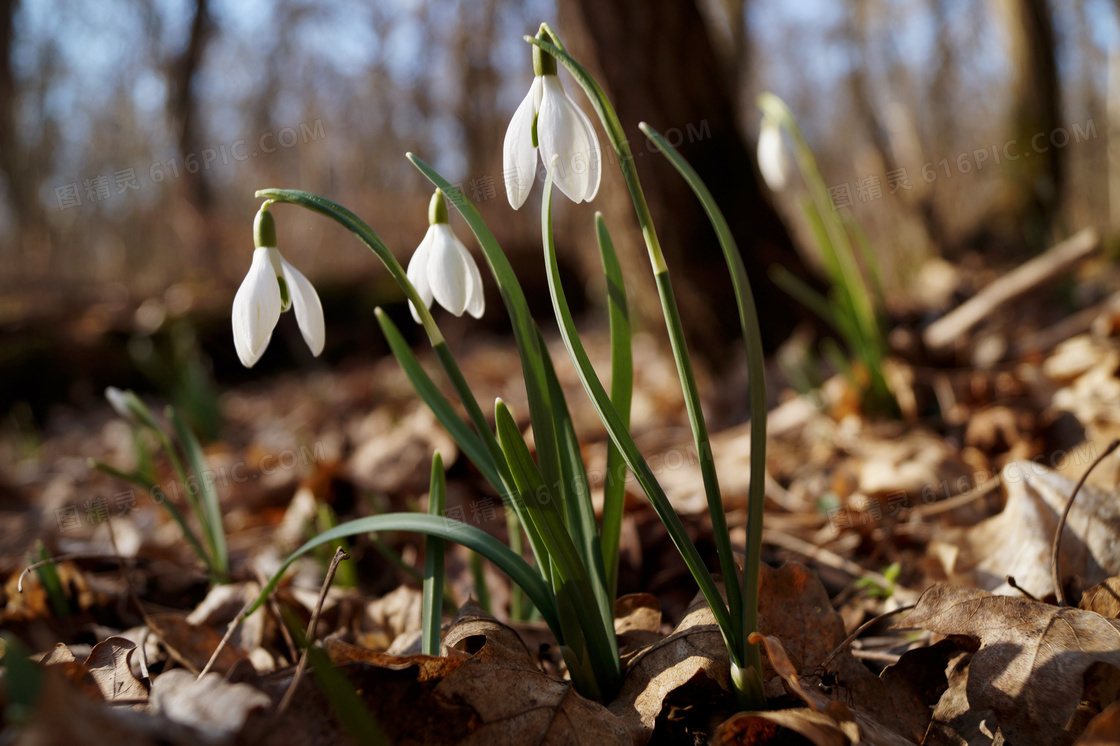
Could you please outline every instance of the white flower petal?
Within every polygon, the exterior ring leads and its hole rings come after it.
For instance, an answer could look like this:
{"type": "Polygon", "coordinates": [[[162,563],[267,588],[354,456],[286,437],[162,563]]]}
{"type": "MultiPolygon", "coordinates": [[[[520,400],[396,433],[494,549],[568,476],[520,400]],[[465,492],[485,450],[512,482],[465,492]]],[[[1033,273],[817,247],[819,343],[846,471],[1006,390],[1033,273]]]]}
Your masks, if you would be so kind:
{"type": "Polygon", "coordinates": [[[428,265],[428,278],[433,296],[437,302],[454,315],[460,316],[466,308],[468,297],[468,273],[467,262],[470,258],[465,249],[452,232],[449,225],[445,223],[439,223],[430,227],[433,234],[428,265]]]}
{"type": "Polygon", "coordinates": [[[468,296],[466,310],[471,316],[477,319],[483,316],[485,309],[485,300],[481,274],[477,264],[466,248],[458,238],[453,236],[458,247],[462,249],[468,273],[467,282],[468,296]]]}
{"type": "Polygon", "coordinates": [[[324,316],[320,300],[313,286],[307,278],[286,260],[281,259],[283,275],[288,287],[292,306],[302,335],[314,356],[318,356],[323,350],[325,343],[325,325],[324,316]]]}
{"type": "MultiPolygon", "coordinates": [[[[433,298],[428,279],[428,267],[430,252],[430,247],[434,235],[433,230],[434,226],[430,226],[424,238],[412,256],[407,271],[408,278],[423,301],[426,307],[430,308],[433,298]]],[[[421,319],[414,304],[410,301],[409,305],[412,316],[416,323],[421,323],[421,319]]]]}
{"type": "Polygon", "coordinates": [[[559,156],[559,162],[553,181],[567,197],[578,204],[585,199],[591,185],[593,145],[589,137],[589,131],[575,104],[565,93],[558,77],[554,75],[542,75],[544,88],[538,119],[537,131],[542,161],[546,164],[550,164],[553,154],[559,156]]]}
{"type": "Polygon", "coordinates": [[[542,77],[535,77],[530,89],[515,112],[507,129],[503,146],[503,172],[508,201],[515,210],[522,206],[531,190],[535,177],[537,151],[532,141],[532,125],[540,106],[542,94],[542,77]]]}
{"type": "Polygon", "coordinates": [[[579,106],[574,107],[584,125],[587,133],[588,140],[592,145],[592,150],[589,159],[590,174],[587,192],[584,197],[584,201],[589,202],[595,198],[600,185],[602,172],[600,144],[591,121],[579,106]]]}
{"type": "Polygon", "coordinates": [[[268,344],[281,312],[281,300],[279,286],[269,256],[269,248],[263,247],[255,249],[250,269],[238,290],[233,301],[232,320],[234,342],[240,361],[247,367],[252,367],[260,358],[268,344]]]}
{"type": "Polygon", "coordinates": [[[125,393],[117,387],[109,386],[104,391],[106,399],[116,413],[121,417],[129,421],[135,421],[136,418],[129,408],[125,393]]]}
{"type": "Polygon", "coordinates": [[[758,142],[758,164],[760,172],[770,189],[776,192],[782,190],[787,183],[786,168],[786,162],[780,127],[764,119],[760,131],[758,142]]]}

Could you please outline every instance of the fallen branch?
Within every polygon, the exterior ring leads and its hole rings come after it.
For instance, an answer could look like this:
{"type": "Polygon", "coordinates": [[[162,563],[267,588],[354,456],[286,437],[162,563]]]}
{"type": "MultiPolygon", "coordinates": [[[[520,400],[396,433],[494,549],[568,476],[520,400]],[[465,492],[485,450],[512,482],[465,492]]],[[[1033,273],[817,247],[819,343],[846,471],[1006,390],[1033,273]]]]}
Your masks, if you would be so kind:
{"type": "Polygon", "coordinates": [[[1087,228],[1056,245],[1043,254],[1012,270],[983,288],[973,297],[927,327],[923,334],[923,340],[927,348],[934,351],[942,351],[951,345],[961,336],[1005,303],[1031,290],[1066,271],[1078,262],[1099,248],[1101,243],[1099,234],[1093,228],[1087,228]]]}

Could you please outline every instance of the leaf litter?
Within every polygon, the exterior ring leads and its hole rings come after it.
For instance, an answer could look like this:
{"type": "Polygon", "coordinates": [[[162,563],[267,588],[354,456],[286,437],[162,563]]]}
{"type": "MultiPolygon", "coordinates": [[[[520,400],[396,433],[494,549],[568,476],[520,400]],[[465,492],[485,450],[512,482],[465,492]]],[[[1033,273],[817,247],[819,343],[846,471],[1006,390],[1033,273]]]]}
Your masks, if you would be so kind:
{"type": "MultiPolygon", "coordinates": [[[[769,712],[738,714],[729,693],[727,651],[709,611],[685,579],[685,571],[635,486],[628,489],[620,588],[615,621],[625,668],[622,692],[609,704],[586,701],[566,681],[562,658],[544,625],[494,618],[469,599],[468,554],[448,547],[449,583],[459,610],[445,627],[440,658],[417,655],[420,595],[405,569],[421,563],[420,542],[400,534],[353,542],[361,588],[331,588],[313,636],[392,743],[779,743],[792,732],[816,744],[1112,743],[1120,729],[1120,563],[1115,483],[1120,461],[1112,456],[1079,492],[1062,535],[1061,577],[1078,608],[1056,606],[1049,553],[1058,518],[1097,444],[1115,432],[1115,353],[1108,336],[1081,335],[1033,366],[940,379],[914,395],[937,397],[942,411],[967,424],[958,440],[926,422],[900,426],[864,420],[839,381],[825,386],[820,400],[790,398],[772,413],[766,556],[759,607],[769,712]],[[919,600],[893,627],[880,622],[846,646],[848,632],[907,598],[919,600]],[[1066,456],[1055,464],[1037,458],[1059,450],[1066,456]]],[[[19,730],[19,742],[332,743],[352,740],[315,676],[300,679],[289,709],[276,715],[297,661],[283,618],[306,627],[325,567],[309,557],[270,605],[248,618],[204,678],[196,679],[232,620],[276,561],[301,540],[319,505],[328,503],[341,517],[405,508],[423,491],[423,461],[406,455],[440,447],[453,467],[450,493],[466,519],[504,538],[503,512],[479,509],[486,489],[415,402],[395,365],[383,361],[370,368],[318,374],[313,386],[294,378],[229,394],[223,401],[231,439],[207,448],[211,466],[240,464],[249,478],[223,486],[230,546],[248,578],[209,590],[160,511],[142,502],[124,519],[134,524],[129,572],[149,622],[132,607],[105,537],[94,525],[46,536],[51,553],[96,552],[111,559],[75,559],[57,565],[69,601],[68,616],[58,616],[34,572],[21,595],[14,586],[31,546],[24,537],[0,555],[8,576],[2,626],[40,650],[41,704],[19,730]],[[305,464],[265,474],[261,455],[301,448],[290,432],[315,445],[305,464]],[[295,494],[304,505],[279,530],[295,494]],[[393,459],[394,442],[406,444],[405,458],[393,459]]],[[[688,450],[689,438],[669,359],[646,340],[634,345],[645,394],[635,405],[635,431],[647,457],[662,464],[667,491],[702,548],[709,530],[688,450]]],[[[82,468],[72,456],[124,456],[128,448],[107,416],[43,442],[41,459],[16,469],[15,486],[45,516],[86,494],[113,494],[114,482],[82,468]]],[[[748,475],[749,433],[729,417],[714,427],[713,448],[726,488],[731,523],[741,525],[748,475]]],[[[512,401],[509,348],[485,344],[464,359],[464,370],[512,401]]],[[[605,435],[580,395],[570,399],[593,474],[605,435]]],[[[561,364],[560,383],[578,393],[578,380],[561,364]]],[[[0,515],[11,526],[27,525],[23,513],[0,515]]],[[[602,359],[608,347],[595,340],[588,347],[602,359]]]]}

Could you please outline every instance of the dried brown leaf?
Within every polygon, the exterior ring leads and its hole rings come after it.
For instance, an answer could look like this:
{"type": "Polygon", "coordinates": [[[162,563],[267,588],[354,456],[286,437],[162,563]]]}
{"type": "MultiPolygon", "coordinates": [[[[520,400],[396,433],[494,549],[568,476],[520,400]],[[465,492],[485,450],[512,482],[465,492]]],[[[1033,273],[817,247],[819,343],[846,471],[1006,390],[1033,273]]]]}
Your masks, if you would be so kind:
{"type": "Polygon", "coordinates": [[[661,619],[661,611],[660,602],[656,596],[648,593],[636,593],[620,596],[615,603],[615,632],[620,635],[635,630],[655,633],[660,629],[661,619]]]}
{"type": "Polygon", "coordinates": [[[931,719],[923,741],[924,746],[964,746],[990,744],[992,740],[991,729],[985,724],[995,718],[991,710],[971,707],[967,692],[969,670],[968,665],[972,659],[972,653],[961,653],[946,667],[947,688],[935,705],[931,719]]]}
{"type": "Polygon", "coordinates": [[[726,648],[709,606],[702,596],[698,596],[687,610],[680,624],[665,638],[637,652],[630,661],[620,693],[608,707],[628,728],[635,743],[644,743],[651,736],[667,700],[679,690],[686,687],[707,691],[709,699],[726,695],[730,673],[726,648]]]}
{"type": "Polygon", "coordinates": [[[139,704],[131,705],[135,708],[144,708],[143,703],[148,700],[148,688],[131,673],[130,659],[136,647],[135,643],[122,637],[110,637],[93,647],[84,665],[106,701],[125,700],[139,700],[139,704]]]}
{"type": "Polygon", "coordinates": [[[996,596],[979,590],[949,585],[937,585],[926,591],[900,626],[917,627],[966,639],[976,650],[969,667],[966,688],[967,700],[971,709],[992,709],[1003,735],[1012,743],[1068,743],[1073,739],[1066,729],[1084,697],[1115,690],[1110,681],[1120,665],[1120,622],[1087,611],[1057,607],[1024,598],[996,596]]]}
{"type": "Polygon", "coordinates": [[[737,714],[722,724],[717,731],[714,741],[715,746],[759,746],[786,742],[785,737],[779,735],[779,729],[786,729],[799,734],[816,746],[848,746],[851,742],[841,729],[839,724],[826,714],[810,709],[788,709],[762,712],[746,712],[737,714]]]}
{"type": "Polygon", "coordinates": [[[76,658],[71,650],[66,644],[59,642],[51,651],[43,656],[39,661],[44,665],[48,665],[75,662],[76,658]]]}
{"type": "Polygon", "coordinates": [[[1120,742],[1120,703],[1114,703],[1099,714],[1091,721],[1076,742],[1076,746],[1113,746],[1120,742]]]}
{"type": "MultiPolygon", "coordinates": [[[[210,627],[190,623],[182,616],[170,613],[148,615],[152,630],[176,661],[198,673],[204,668],[221,640],[221,635],[210,627]]],[[[211,670],[222,675],[239,662],[247,659],[246,654],[238,647],[227,644],[220,653],[211,670]]]]}
{"type": "MultiPolygon", "coordinates": [[[[1018,586],[1039,599],[1054,594],[1051,566],[1051,548],[1059,517],[1076,483],[1033,462],[1015,461],[1005,466],[1001,477],[1007,491],[1007,505],[1001,513],[968,529],[948,532],[930,546],[931,552],[940,557],[951,580],[1009,596],[1018,593],[1005,582],[1008,575],[1014,576],[1018,586]]],[[[1061,569],[1063,580],[1076,576],[1083,587],[1099,583],[1120,572],[1120,502],[1116,497],[1086,483],[1073,503],[1063,534],[1061,548],[1061,569]]]]}
{"type": "Polygon", "coordinates": [[[760,644],[765,651],[771,666],[782,679],[790,693],[798,697],[808,704],[811,710],[816,711],[820,709],[816,699],[808,695],[801,684],[799,673],[788,656],[781,642],[777,637],[770,635],[762,635],[756,632],[751,634],[749,640],[753,644],[760,644]]]}
{"type": "Polygon", "coordinates": [[[638,650],[659,640],[662,636],[660,631],[662,614],[660,601],[656,596],[646,593],[637,593],[621,596],[616,600],[614,624],[621,656],[625,665],[638,650]]]}
{"type": "Polygon", "coordinates": [[[364,650],[329,638],[324,644],[333,661],[349,661],[346,668],[364,694],[367,706],[394,743],[454,742],[473,744],[571,743],[600,744],[630,744],[630,737],[620,721],[604,707],[577,694],[570,681],[557,680],[543,673],[517,633],[469,602],[460,611],[443,637],[443,657],[417,655],[399,656],[364,650]]]}
{"type": "Polygon", "coordinates": [[[1114,576],[1088,590],[1083,594],[1079,606],[1082,610],[1091,611],[1110,618],[1120,618],[1120,577],[1114,576]]]}
{"type": "Polygon", "coordinates": [[[198,730],[208,738],[215,741],[233,738],[244,731],[248,725],[273,705],[268,695],[250,685],[242,683],[232,684],[216,673],[208,673],[200,679],[184,669],[174,669],[154,678],[151,699],[153,710],[172,721],[198,730]]]}

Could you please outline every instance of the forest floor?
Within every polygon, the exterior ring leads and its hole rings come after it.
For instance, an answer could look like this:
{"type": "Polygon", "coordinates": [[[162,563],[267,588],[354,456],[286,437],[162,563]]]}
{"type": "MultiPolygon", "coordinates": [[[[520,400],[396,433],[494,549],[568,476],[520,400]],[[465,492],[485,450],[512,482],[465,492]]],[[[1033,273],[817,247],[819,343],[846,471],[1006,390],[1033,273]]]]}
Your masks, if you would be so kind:
{"type": "MultiPolygon", "coordinates": [[[[1120,306],[1115,295],[1097,291],[1077,309],[1042,303],[1034,291],[1000,303],[982,323],[962,331],[940,363],[896,360],[889,371],[902,416],[877,419],[861,411],[858,392],[839,375],[808,394],[771,387],[760,615],[770,713],[739,714],[729,693],[727,653],[714,620],[665,530],[631,476],[627,489],[616,622],[625,671],[623,689],[612,702],[594,703],[573,692],[555,642],[542,622],[508,619],[509,581],[487,564],[488,612],[480,607],[466,549],[447,547],[448,602],[441,658],[419,656],[423,538],[405,532],[355,537],[323,603],[313,637],[392,743],[780,743],[794,731],[814,744],[1105,743],[1120,738],[1120,512],[1116,498],[1120,457],[1106,457],[1079,490],[1064,524],[1057,569],[1051,559],[1056,530],[1077,483],[1120,434],[1120,306]]],[[[333,549],[301,558],[268,604],[239,627],[208,673],[196,682],[232,621],[289,553],[329,522],[394,511],[424,511],[432,453],[439,449],[448,468],[447,516],[506,539],[504,506],[415,394],[394,359],[242,385],[221,395],[222,437],[206,445],[207,478],[217,487],[224,513],[234,582],[213,586],[159,500],[183,501],[185,488],[161,461],[158,494],[138,489],[89,467],[91,457],[127,471],[137,466],[132,429],[107,406],[57,413],[37,442],[4,441],[0,495],[5,651],[4,743],[339,743],[356,732],[318,677],[295,678],[297,647],[283,620],[299,629],[310,622],[333,549]],[[54,556],[60,591],[49,593],[42,569],[23,572],[39,556],[54,556]],[[39,663],[16,665],[16,639],[39,663]],[[291,704],[278,704],[295,681],[291,704]]],[[[702,554],[715,566],[710,516],[672,358],[656,338],[637,336],[632,432],[702,554]]],[[[714,456],[734,545],[743,551],[750,471],[745,374],[735,367],[718,376],[699,371],[712,424],[714,456]]],[[[527,428],[527,408],[516,350],[507,338],[476,338],[456,353],[480,403],[502,397],[527,428]]],[[[581,442],[595,498],[601,502],[607,437],[558,341],[550,345],[581,442]]],[[[975,293],[996,275],[980,273],[973,288],[958,274],[949,303],[975,293]]],[[[902,350],[915,347],[920,327],[899,322],[891,341],[902,350]]],[[[585,341],[597,366],[609,358],[606,335],[592,332],[585,341]]],[[[435,358],[419,354],[437,382],[435,358]]]]}

